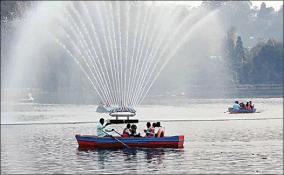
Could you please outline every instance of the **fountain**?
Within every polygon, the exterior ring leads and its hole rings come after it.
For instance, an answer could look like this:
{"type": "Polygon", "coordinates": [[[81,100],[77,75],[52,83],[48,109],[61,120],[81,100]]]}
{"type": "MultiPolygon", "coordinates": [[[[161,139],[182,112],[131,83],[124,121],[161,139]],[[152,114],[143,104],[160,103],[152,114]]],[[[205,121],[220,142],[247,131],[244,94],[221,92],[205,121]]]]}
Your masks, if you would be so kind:
{"type": "MultiPolygon", "coordinates": [[[[22,59],[19,63],[24,65],[31,64],[33,59],[40,63],[39,59],[44,59],[45,55],[40,53],[47,49],[51,58],[52,56],[72,59],[80,69],[82,74],[89,82],[92,88],[98,95],[101,101],[117,107],[134,107],[140,104],[144,99],[164,68],[170,60],[177,52],[179,48],[189,41],[195,31],[216,16],[216,11],[207,14],[206,10],[196,13],[191,13],[185,16],[183,14],[185,9],[179,6],[160,2],[100,1],[72,1],[70,2],[45,2],[39,3],[38,7],[34,11],[27,15],[27,20],[24,24],[23,30],[21,36],[27,35],[38,39],[40,44],[38,46],[36,41],[33,46],[25,49],[25,54],[20,54],[22,50],[19,47],[25,44],[20,43],[15,47],[19,50],[14,56],[16,60],[22,59]],[[30,59],[33,54],[43,58],[30,59]]],[[[12,75],[10,81],[17,81],[17,75],[12,75]]],[[[19,65],[15,68],[20,70],[19,65]]],[[[25,36],[23,40],[26,41],[25,36]]]]}

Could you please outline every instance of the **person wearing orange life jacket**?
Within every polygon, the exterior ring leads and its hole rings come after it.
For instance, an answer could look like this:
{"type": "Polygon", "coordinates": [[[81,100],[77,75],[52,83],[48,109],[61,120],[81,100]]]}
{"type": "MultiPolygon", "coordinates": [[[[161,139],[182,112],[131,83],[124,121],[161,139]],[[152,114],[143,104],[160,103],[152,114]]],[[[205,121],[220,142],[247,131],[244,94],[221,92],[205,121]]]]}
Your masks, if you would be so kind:
{"type": "Polygon", "coordinates": [[[156,126],[158,129],[156,136],[157,137],[164,137],[165,133],[165,131],[163,127],[161,125],[159,121],[158,123],[157,121],[156,126]]]}
{"type": "Polygon", "coordinates": [[[126,127],[123,131],[122,137],[129,137],[131,132],[130,130],[130,126],[131,126],[129,122],[126,127]]]}

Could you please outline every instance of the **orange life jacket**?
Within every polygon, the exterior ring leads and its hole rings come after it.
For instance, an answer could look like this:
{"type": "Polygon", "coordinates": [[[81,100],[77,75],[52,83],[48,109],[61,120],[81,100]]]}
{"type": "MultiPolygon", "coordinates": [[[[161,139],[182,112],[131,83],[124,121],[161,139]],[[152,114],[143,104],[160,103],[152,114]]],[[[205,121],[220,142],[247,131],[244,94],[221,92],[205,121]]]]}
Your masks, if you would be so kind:
{"type": "Polygon", "coordinates": [[[121,136],[124,137],[122,138],[129,137],[129,134],[125,133],[121,136]]]}
{"type": "Polygon", "coordinates": [[[164,137],[164,130],[161,128],[160,127],[157,133],[157,137],[164,137]]]}

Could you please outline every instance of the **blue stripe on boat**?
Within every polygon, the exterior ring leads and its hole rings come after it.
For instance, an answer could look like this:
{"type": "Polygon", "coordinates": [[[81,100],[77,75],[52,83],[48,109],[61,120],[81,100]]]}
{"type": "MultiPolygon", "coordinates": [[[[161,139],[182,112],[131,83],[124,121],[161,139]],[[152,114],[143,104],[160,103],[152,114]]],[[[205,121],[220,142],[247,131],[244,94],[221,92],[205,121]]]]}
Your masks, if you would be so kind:
{"type": "MultiPolygon", "coordinates": [[[[145,137],[138,137],[124,138],[118,137],[116,138],[125,143],[141,143],[158,142],[178,142],[179,140],[179,136],[174,136],[170,137],[160,137],[162,138],[152,137],[149,138],[145,137]]],[[[114,139],[110,137],[101,137],[83,136],[76,136],[77,140],[82,141],[87,141],[101,143],[114,143],[119,142],[114,139]]]]}

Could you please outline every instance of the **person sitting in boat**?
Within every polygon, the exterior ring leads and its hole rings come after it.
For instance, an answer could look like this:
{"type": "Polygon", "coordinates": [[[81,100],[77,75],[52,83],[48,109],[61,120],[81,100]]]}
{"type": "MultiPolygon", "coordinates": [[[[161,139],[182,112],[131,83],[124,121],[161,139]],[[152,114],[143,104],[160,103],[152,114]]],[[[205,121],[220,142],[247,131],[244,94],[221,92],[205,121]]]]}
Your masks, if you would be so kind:
{"type": "Polygon", "coordinates": [[[131,125],[130,135],[128,136],[133,137],[141,137],[139,132],[138,134],[137,131],[137,127],[134,123],[133,125],[131,125]]]}
{"type": "Polygon", "coordinates": [[[150,129],[151,134],[154,136],[155,136],[155,133],[156,123],[152,123],[152,127],[150,129]]]}
{"type": "Polygon", "coordinates": [[[159,121],[158,123],[157,121],[156,126],[158,129],[157,133],[154,135],[157,137],[164,137],[164,132],[165,132],[163,127],[161,125],[159,121]]]}
{"type": "Polygon", "coordinates": [[[236,111],[240,110],[240,106],[238,101],[234,101],[236,102],[233,104],[233,110],[236,111]]]}
{"type": "Polygon", "coordinates": [[[148,128],[144,129],[145,134],[146,132],[146,137],[153,137],[154,135],[151,131],[151,124],[152,123],[148,122],[147,121],[146,126],[148,128]]]}
{"type": "Polygon", "coordinates": [[[102,137],[109,136],[108,133],[109,132],[115,131],[113,130],[115,129],[111,129],[111,130],[104,128],[110,124],[111,123],[106,123],[104,126],[104,120],[102,117],[99,121],[98,125],[97,123],[97,129],[96,127],[97,131],[97,135],[98,137],[102,137]]]}
{"type": "Polygon", "coordinates": [[[245,106],[246,111],[247,110],[251,110],[251,107],[248,101],[245,106]]]}
{"type": "Polygon", "coordinates": [[[129,137],[131,133],[130,131],[132,130],[130,128],[131,126],[129,122],[126,127],[123,131],[123,133],[122,137],[129,137]]]}
{"type": "Polygon", "coordinates": [[[254,105],[252,105],[252,101],[249,101],[249,103],[252,110],[254,107],[254,105]]]}
{"type": "Polygon", "coordinates": [[[243,102],[241,102],[240,105],[240,109],[245,109],[245,106],[243,102]]]}

